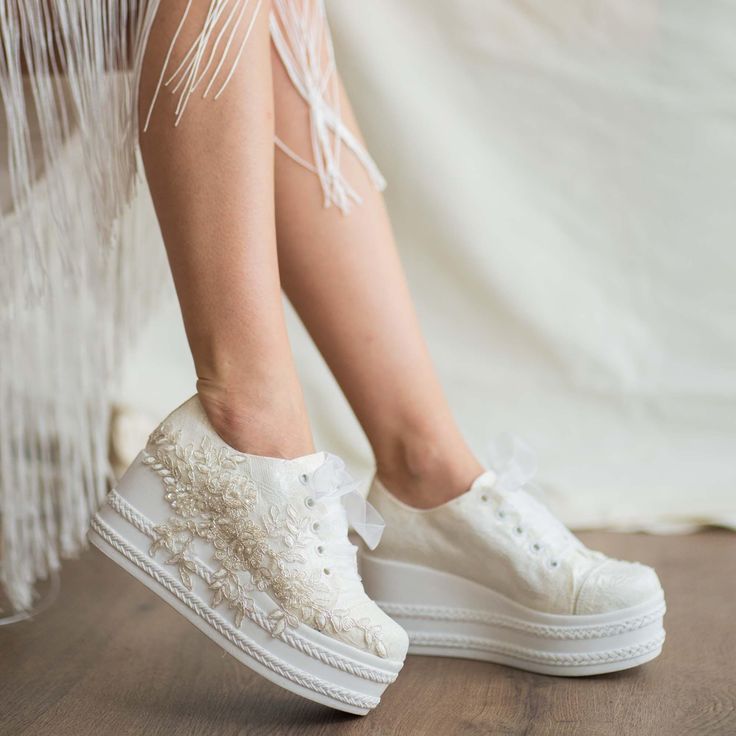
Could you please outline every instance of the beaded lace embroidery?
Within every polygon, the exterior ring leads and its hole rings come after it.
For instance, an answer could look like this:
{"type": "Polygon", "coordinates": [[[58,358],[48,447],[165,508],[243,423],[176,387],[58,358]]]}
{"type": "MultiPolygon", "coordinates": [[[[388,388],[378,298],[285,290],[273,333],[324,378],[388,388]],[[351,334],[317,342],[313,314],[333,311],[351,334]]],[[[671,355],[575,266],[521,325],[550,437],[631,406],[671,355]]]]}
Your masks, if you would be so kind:
{"type": "Polygon", "coordinates": [[[298,513],[292,504],[271,504],[265,513],[259,511],[265,494],[275,489],[258,488],[247,471],[248,457],[217,445],[205,436],[198,444],[180,445],[180,432],[163,424],[150,436],[144,463],[161,477],[165,490],[165,498],[175,512],[167,521],[154,527],[157,537],[149,549],[151,556],[164,549],[170,556],[165,562],[176,567],[182,583],[191,591],[193,574],[197,574],[197,566],[193,559],[192,546],[197,539],[210,543],[214,549],[214,561],[217,567],[208,584],[212,592],[212,608],[224,605],[232,611],[237,627],[255,604],[249,594],[255,590],[267,592],[279,606],[269,614],[272,636],[279,636],[287,626],[296,627],[301,622],[334,637],[346,639],[348,634],[357,635],[368,650],[382,657],[387,656],[381,629],[367,618],[355,619],[348,611],[332,609],[331,604],[336,595],[323,578],[321,569],[310,568],[305,550],[317,541],[309,523],[309,516],[298,513]],[[239,573],[248,573],[246,582],[239,573]]]}

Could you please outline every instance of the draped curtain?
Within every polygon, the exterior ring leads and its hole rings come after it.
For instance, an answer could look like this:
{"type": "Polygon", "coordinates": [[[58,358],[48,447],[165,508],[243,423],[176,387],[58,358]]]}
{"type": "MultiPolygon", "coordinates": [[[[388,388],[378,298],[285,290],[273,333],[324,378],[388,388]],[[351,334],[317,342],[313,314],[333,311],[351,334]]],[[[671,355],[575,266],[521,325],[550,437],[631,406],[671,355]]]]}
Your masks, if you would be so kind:
{"type": "MultiPolygon", "coordinates": [[[[370,148],[388,182],[386,196],[406,270],[430,348],[463,430],[481,458],[491,438],[507,430],[521,436],[536,450],[547,502],[572,526],[681,532],[709,522],[736,528],[736,272],[734,182],[736,167],[736,3],[724,0],[702,4],[675,1],[512,0],[330,0],[328,8],[339,66],[370,148]]],[[[120,403],[150,417],[139,423],[130,411],[121,435],[134,450],[146,428],[189,395],[194,378],[173,296],[153,323],[127,365],[120,403]]],[[[290,314],[291,335],[319,447],[344,455],[354,473],[367,477],[373,465],[369,447],[337,386],[295,316],[290,314]]]]}

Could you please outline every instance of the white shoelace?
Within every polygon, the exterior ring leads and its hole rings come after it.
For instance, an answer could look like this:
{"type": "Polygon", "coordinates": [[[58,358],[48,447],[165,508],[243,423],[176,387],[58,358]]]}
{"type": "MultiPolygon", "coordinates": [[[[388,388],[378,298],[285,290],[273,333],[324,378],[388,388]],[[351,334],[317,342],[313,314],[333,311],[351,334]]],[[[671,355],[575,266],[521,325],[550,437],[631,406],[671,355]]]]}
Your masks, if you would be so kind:
{"type": "Polygon", "coordinates": [[[351,543],[348,537],[348,529],[352,528],[365,542],[370,549],[375,549],[381,537],[385,525],[382,518],[375,508],[366,501],[359,490],[359,485],[348,473],[343,461],[337,456],[327,453],[324,462],[311,473],[300,477],[301,482],[309,489],[312,498],[324,508],[319,524],[324,524],[324,530],[331,530],[329,538],[325,537],[325,544],[318,546],[318,553],[326,555],[325,574],[340,574],[345,581],[360,582],[357,564],[357,547],[351,543]]]}
{"type": "Polygon", "coordinates": [[[501,500],[496,512],[500,518],[507,518],[513,525],[513,532],[520,535],[529,534],[532,552],[547,552],[551,566],[556,567],[561,559],[573,548],[580,548],[581,544],[573,534],[559,521],[539,498],[543,493],[540,487],[531,482],[537,471],[536,457],[530,447],[521,439],[512,435],[503,435],[490,445],[488,453],[489,465],[496,476],[491,488],[501,500]]]}

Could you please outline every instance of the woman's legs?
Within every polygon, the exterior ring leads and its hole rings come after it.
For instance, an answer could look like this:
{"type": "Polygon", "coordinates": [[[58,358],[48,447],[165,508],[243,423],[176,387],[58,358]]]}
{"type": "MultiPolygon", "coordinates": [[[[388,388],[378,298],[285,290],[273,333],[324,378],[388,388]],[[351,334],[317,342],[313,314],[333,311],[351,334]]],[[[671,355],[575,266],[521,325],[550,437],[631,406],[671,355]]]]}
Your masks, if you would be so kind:
{"type": "MultiPolygon", "coordinates": [[[[141,148],[147,176],[167,250],[197,374],[200,399],[216,431],[236,449],[257,454],[291,457],[309,453],[313,448],[306,412],[286,333],[281,296],[275,240],[273,161],[274,150],[273,97],[268,21],[269,3],[264,1],[234,75],[218,101],[193,94],[178,128],[173,126],[177,97],[165,90],[159,95],[147,131],[141,133],[141,148]]],[[[186,6],[186,0],[162,2],[152,29],[141,74],[140,119],[144,123],[169,47],[186,6]]],[[[173,69],[203,26],[208,3],[194,3],[175,48],[173,69]]],[[[234,55],[248,24],[244,23],[231,48],[234,55]]]]}
{"type": "MultiPolygon", "coordinates": [[[[279,151],[276,155],[276,212],[279,261],[285,290],[349,400],[374,449],[379,477],[396,495],[414,506],[433,507],[466,490],[482,470],[456,426],[423,341],[399,260],[381,194],[371,187],[361,165],[345,150],[342,163],[348,181],[359,190],[365,201],[345,217],[335,207],[323,209],[318,179],[279,151]]],[[[291,84],[277,55],[272,51],[274,92],[277,135],[302,157],[309,159],[310,143],[307,108],[291,84]]],[[[347,124],[356,133],[357,127],[344,94],[340,105],[347,124]]]]}
{"type": "MultiPolygon", "coordinates": [[[[312,450],[311,436],[284,325],[279,282],[279,264],[285,288],[350,401],[374,448],[380,477],[395,493],[416,506],[433,506],[466,489],[481,470],[455,424],[423,343],[380,194],[372,189],[360,165],[346,152],[342,158],[348,180],[361,191],[365,202],[345,218],[334,208],[323,210],[317,179],[279,152],[275,161],[279,261],[276,256],[273,204],[273,107],[275,99],[279,136],[307,158],[310,144],[307,110],[273,51],[269,58],[268,5],[264,4],[227,91],[215,102],[193,95],[179,127],[173,127],[177,97],[163,93],[140,140],[147,176],[164,237],[198,378],[198,394],[218,434],[236,448],[260,454],[295,456],[312,450]]],[[[143,121],[186,2],[182,0],[161,5],[151,33],[141,81],[141,117],[143,121]]],[[[205,9],[193,7],[177,47],[181,56],[203,24],[205,9]]],[[[343,95],[342,108],[351,129],[358,131],[343,95]]]]}

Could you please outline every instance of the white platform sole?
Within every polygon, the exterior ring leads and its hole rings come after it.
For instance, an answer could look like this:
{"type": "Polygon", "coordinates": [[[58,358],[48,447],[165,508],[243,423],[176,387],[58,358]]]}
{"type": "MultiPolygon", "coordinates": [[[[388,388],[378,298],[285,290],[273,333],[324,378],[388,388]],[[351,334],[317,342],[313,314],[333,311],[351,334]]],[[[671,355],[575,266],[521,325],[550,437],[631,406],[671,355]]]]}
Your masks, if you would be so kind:
{"type": "Polygon", "coordinates": [[[665,607],[663,595],[633,608],[596,615],[557,615],[541,613],[517,604],[493,591],[463,578],[422,567],[360,555],[360,568],[367,594],[407,631],[410,639],[409,654],[455,657],[483,660],[543,674],[565,676],[587,676],[627,669],[647,662],[660,654],[665,635],[662,624],[665,607]]]}
{"type": "Polygon", "coordinates": [[[395,680],[403,663],[386,660],[332,639],[304,625],[273,636],[266,613],[268,600],[262,592],[255,610],[236,627],[229,612],[211,608],[208,602],[211,596],[206,583],[207,565],[196,559],[197,574],[192,575],[192,590],[185,587],[171,568],[167,568],[148,554],[150,522],[113,491],[117,510],[108,503],[93,519],[88,538],[94,546],[153,592],[237,660],[272,682],[295,694],[339,710],[362,716],[377,706],[386,687],[395,680]]]}

